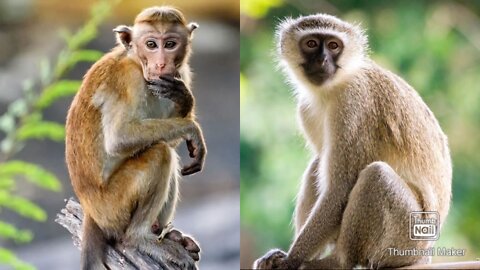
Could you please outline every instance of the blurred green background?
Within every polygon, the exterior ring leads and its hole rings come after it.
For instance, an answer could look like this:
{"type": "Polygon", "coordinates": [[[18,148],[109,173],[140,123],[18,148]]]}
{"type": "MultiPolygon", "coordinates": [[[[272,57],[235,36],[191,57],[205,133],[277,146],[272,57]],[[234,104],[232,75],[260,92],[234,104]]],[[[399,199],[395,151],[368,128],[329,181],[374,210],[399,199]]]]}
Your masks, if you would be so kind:
{"type": "Polygon", "coordinates": [[[292,92],[275,66],[273,33],[276,25],[282,18],[320,12],[336,15],[348,21],[361,23],[368,32],[372,58],[380,64],[405,78],[420,94],[435,114],[449,138],[454,168],[453,175],[453,204],[437,245],[442,246],[466,249],[466,257],[434,257],[433,262],[472,260],[480,257],[480,169],[480,1],[356,1],[352,0],[330,1],[241,0],[241,7],[241,172],[241,268],[250,267],[253,260],[262,255],[270,248],[277,247],[287,250],[293,236],[292,216],[295,198],[303,171],[307,165],[310,154],[297,127],[294,101],[292,92]]]}

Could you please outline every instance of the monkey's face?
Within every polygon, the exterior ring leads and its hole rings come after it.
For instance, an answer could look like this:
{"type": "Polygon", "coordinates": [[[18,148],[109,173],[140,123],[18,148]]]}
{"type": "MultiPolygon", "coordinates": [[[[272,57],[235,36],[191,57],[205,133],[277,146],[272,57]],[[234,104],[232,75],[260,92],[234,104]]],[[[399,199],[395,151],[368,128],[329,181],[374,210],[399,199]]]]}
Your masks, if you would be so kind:
{"type": "Polygon", "coordinates": [[[333,76],[339,67],[337,64],[338,59],[343,50],[343,42],[338,38],[332,35],[312,34],[308,34],[300,39],[298,45],[300,51],[303,58],[301,66],[306,77],[312,84],[320,85],[333,76]]]}
{"type": "Polygon", "coordinates": [[[160,24],[156,25],[145,24],[136,29],[140,33],[134,36],[132,47],[134,53],[138,58],[142,67],[144,79],[148,82],[158,80],[162,76],[166,75],[175,76],[178,69],[183,63],[186,55],[189,42],[189,33],[179,25],[160,24]]]}
{"type": "Polygon", "coordinates": [[[367,39],[360,28],[340,20],[333,16],[325,14],[315,14],[317,15],[303,16],[295,19],[287,18],[277,27],[277,47],[280,60],[280,65],[294,85],[300,84],[310,90],[317,89],[320,85],[323,90],[342,81],[344,76],[354,74],[356,69],[362,65],[367,47],[367,39]]]}

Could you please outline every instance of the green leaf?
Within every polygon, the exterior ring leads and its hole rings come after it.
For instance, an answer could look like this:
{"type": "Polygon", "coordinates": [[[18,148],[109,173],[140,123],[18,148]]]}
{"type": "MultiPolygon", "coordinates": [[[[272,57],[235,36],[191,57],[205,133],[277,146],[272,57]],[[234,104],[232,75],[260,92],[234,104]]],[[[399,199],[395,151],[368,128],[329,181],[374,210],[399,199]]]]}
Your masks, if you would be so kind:
{"type": "Polygon", "coordinates": [[[40,65],[40,79],[43,85],[47,84],[51,75],[51,68],[50,61],[46,58],[45,58],[41,60],[40,65]]]}
{"type": "Polygon", "coordinates": [[[12,131],[15,127],[15,120],[14,116],[8,113],[0,117],[0,130],[6,133],[8,133],[12,131]]]}
{"type": "Polygon", "coordinates": [[[12,195],[5,191],[0,191],[0,205],[13,211],[23,216],[31,219],[37,221],[44,221],[47,219],[47,215],[45,211],[37,205],[30,201],[24,198],[12,195]]]}
{"type": "Polygon", "coordinates": [[[0,165],[0,177],[12,177],[16,175],[23,175],[29,181],[45,189],[54,191],[58,191],[61,186],[60,181],[51,173],[42,168],[38,165],[21,161],[14,160],[1,164],[0,165]]]}
{"type": "Polygon", "coordinates": [[[3,153],[7,153],[11,152],[14,148],[15,147],[13,138],[11,137],[6,137],[2,142],[1,140],[0,147],[0,151],[3,153]]]}
{"type": "Polygon", "coordinates": [[[24,99],[18,99],[14,101],[9,105],[8,110],[9,114],[15,116],[22,116],[26,114],[28,110],[28,106],[26,100],[24,99]]]}
{"type": "Polygon", "coordinates": [[[15,270],[36,270],[34,269],[36,268],[29,264],[22,261],[16,257],[14,253],[7,249],[3,248],[0,247],[0,264],[8,265],[12,266],[15,270]]]}
{"type": "Polygon", "coordinates": [[[19,243],[27,243],[31,241],[33,239],[33,235],[31,231],[27,230],[22,230],[18,229],[11,224],[0,221],[0,237],[5,238],[12,239],[19,243]]]}
{"type": "Polygon", "coordinates": [[[22,85],[22,89],[24,96],[24,97],[27,102],[27,103],[32,104],[34,100],[35,100],[37,95],[33,88],[34,84],[32,79],[27,79],[25,80],[24,80],[22,85]]]}
{"type": "Polygon", "coordinates": [[[69,39],[67,41],[67,45],[70,50],[73,51],[83,46],[94,38],[97,34],[97,26],[94,22],[90,21],[89,21],[81,28],[69,39]]]}
{"type": "Polygon", "coordinates": [[[17,137],[19,140],[36,139],[49,139],[60,142],[64,140],[65,136],[65,130],[64,126],[55,122],[39,121],[32,121],[25,124],[18,130],[17,137]]]}
{"type": "Polygon", "coordinates": [[[37,102],[36,106],[39,110],[47,107],[59,98],[69,96],[75,94],[81,85],[81,81],[75,80],[61,80],[47,87],[42,93],[37,102]]]}
{"type": "Polygon", "coordinates": [[[34,84],[33,79],[29,78],[31,79],[27,79],[22,82],[22,90],[25,91],[32,91],[33,89],[34,84]]]}

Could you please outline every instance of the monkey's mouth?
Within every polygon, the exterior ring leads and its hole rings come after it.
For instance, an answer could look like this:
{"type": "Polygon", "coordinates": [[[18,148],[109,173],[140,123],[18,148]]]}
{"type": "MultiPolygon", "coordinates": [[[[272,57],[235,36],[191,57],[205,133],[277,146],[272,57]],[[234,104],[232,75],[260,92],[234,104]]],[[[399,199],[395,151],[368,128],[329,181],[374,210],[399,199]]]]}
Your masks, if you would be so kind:
{"type": "Polygon", "coordinates": [[[316,70],[314,71],[304,71],[305,75],[310,82],[317,85],[321,85],[322,84],[333,76],[335,72],[334,71],[324,70],[316,70]]]}

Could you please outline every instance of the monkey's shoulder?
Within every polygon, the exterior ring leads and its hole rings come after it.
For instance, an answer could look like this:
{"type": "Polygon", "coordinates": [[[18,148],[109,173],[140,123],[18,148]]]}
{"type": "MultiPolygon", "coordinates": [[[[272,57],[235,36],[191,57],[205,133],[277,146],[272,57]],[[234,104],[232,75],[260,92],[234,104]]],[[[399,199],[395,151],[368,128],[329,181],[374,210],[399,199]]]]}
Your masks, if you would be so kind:
{"type": "Polygon", "coordinates": [[[405,106],[410,107],[417,107],[428,108],[416,90],[406,81],[398,75],[389,70],[382,67],[372,61],[372,62],[365,66],[359,78],[360,82],[364,89],[366,94],[370,96],[377,101],[376,104],[380,106],[393,106],[400,109],[404,109],[405,106]]]}
{"type": "Polygon", "coordinates": [[[106,90],[113,88],[115,89],[121,88],[125,88],[130,84],[134,85],[140,81],[141,81],[142,75],[141,66],[128,56],[126,52],[120,48],[116,48],[106,54],[93,64],[84,77],[83,84],[86,88],[93,91],[103,85],[106,90]]]}

